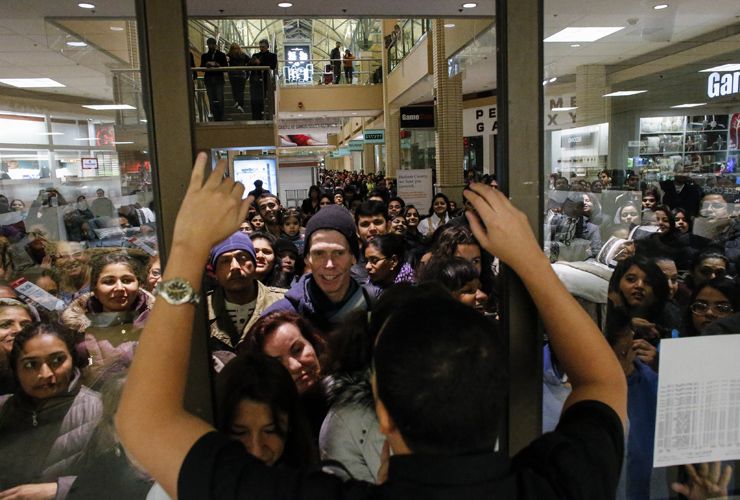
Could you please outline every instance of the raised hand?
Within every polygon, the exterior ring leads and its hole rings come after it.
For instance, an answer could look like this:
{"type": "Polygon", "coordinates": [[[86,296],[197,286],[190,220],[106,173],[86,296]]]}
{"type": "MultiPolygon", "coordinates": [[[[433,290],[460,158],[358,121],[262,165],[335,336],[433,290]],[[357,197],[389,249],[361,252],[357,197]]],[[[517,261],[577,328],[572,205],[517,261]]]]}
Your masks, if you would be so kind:
{"type": "Polygon", "coordinates": [[[697,468],[690,464],[685,466],[689,477],[689,483],[674,483],[671,485],[674,492],[681,494],[691,500],[701,500],[722,498],[726,498],[728,485],[732,475],[732,467],[728,465],[722,469],[721,462],[715,462],[710,464],[706,463],[699,464],[697,468]]]}
{"type": "Polygon", "coordinates": [[[247,214],[249,199],[242,200],[244,185],[223,176],[227,165],[225,160],[219,161],[216,167],[206,180],[208,156],[204,153],[199,153],[193,168],[190,184],[177,216],[172,243],[203,253],[236,231],[247,214]]]}
{"type": "Polygon", "coordinates": [[[519,266],[525,264],[534,257],[545,257],[539,246],[525,214],[512,205],[503,193],[485,184],[473,183],[464,193],[465,198],[471,203],[477,213],[466,211],[466,216],[476,238],[485,249],[515,269],[519,266]]]}

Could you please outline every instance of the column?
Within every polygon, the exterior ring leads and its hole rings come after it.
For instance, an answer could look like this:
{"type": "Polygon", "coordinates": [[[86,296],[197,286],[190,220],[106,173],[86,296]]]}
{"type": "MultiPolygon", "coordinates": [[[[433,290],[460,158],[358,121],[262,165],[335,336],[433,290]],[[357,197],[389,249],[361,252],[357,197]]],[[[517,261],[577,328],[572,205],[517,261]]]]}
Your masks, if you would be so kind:
{"type": "Polygon", "coordinates": [[[463,140],[462,93],[462,73],[449,78],[447,59],[445,51],[444,19],[438,19],[433,21],[432,30],[434,88],[436,99],[436,130],[435,135],[437,191],[443,192],[451,199],[456,201],[460,205],[462,201],[462,189],[464,185],[463,159],[464,155],[463,140]]]}
{"type": "Polygon", "coordinates": [[[608,99],[602,96],[608,92],[607,87],[607,82],[606,67],[603,65],[582,65],[577,67],[576,72],[576,103],[578,107],[577,114],[578,125],[581,126],[603,123],[608,120],[608,99]]]}
{"type": "MultiPolygon", "coordinates": [[[[385,48],[382,50],[383,86],[383,98],[384,112],[383,116],[385,132],[385,175],[389,177],[395,178],[397,170],[400,165],[400,116],[399,109],[390,105],[387,92],[386,80],[388,73],[389,63],[388,52],[385,48]]],[[[392,31],[396,20],[389,19],[382,22],[383,30],[383,36],[389,35],[392,31]]]]}
{"type": "Polygon", "coordinates": [[[363,172],[366,174],[371,173],[375,173],[377,169],[375,162],[375,149],[373,144],[364,144],[362,153],[363,163],[363,172]]]}

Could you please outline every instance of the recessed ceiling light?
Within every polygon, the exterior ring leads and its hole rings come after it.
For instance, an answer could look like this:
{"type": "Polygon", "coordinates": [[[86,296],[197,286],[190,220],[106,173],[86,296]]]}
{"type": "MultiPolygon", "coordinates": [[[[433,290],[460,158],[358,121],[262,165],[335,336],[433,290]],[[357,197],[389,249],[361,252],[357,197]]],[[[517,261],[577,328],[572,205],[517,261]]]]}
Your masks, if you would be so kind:
{"type": "Polygon", "coordinates": [[[548,81],[549,80],[543,80],[542,83],[543,86],[547,85],[548,81]]]}
{"type": "Polygon", "coordinates": [[[672,108],[689,108],[698,107],[706,105],[706,103],[685,103],[687,104],[683,104],[672,106],[670,107],[672,108]]]}
{"type": "Polygon", "coordinates": [[[579,47],[582,45],[575,43],[577,44],[571,44],[570,47],[575,48],[579,47]]]}
{"type": "Polygon", "coordinates": [[[139,121],[142,123],[148,123],[148,120],[146,119],[140,119],[139,121]]]}
{"type": "Polygon", "coordinates": [[[352,112],[352,115],[357,115],[357,112],[352,112]]]}
{"type": "Polygon", "coordinates": [[[544,40],[544,42],[593,42],[612,34],[625,28],[623,27],[568,27],[552,35],[544,40]]]}
{"type": "Polygon", "coordinates": [[[95,5],[90,3],[80,3],[79,2],[78,7],[86,9],[94,9],[95,7],[95,5]]]}
{"type": "Polygon", "coordinates": [[[87,43],[80,41],[68,41],[70,42],[66,42],[66,45],[74,47],[83,47],[87,46],[87,43]]]}
{"type": "Polygon", "coordinates": [[[95,110],[135,110],[136,108],[132,106],[125,104],[111,104],[107,105],[82,105],[82,107],[95,110]]]}
{"type": "Polygon", "coordinates": [[[704,69],[699,72],[729,72],[740,71],[740,64],[726,64],[722,65],[704,69]]]}
{"type": "Polygon", "coordinates": [[[452,23],[451,23],[444,24],[444,27],[447,28],[454,28],[455,26],[456,25],[452,23]]]}
{"type": "Polygon", "coordinates": [[[653,8],[655,10],[662,10],[667,8],[670,6],[667,4],[656,4],[658,5],[654,5],[653,8]]]}
{"type": "Polygon", "coordinates": [[[125,28],[118,26],[111,26],[110,29],[112,31],[118,31],[116,32],[124,31],[125,28]]]}
{"type": "Polygon", "coordinates": [[[468,3],[461,4],[463,8],[469,9],[477,7],[477,3],[472,2],[468,2],[468,3]]]}
{"type": "Polygon", "coordinates": [[[285,8],[289,8],[293,6],[293,4],[289,2],[281,2],[277,4],[279,6],[277,7],[285,8]]]}
{"type": "Polygon", "coordinates": [[[65,85],[48,78],[10,78],[6,79],[0,79],[0,83],[13,86],[19,88],[32,88],[55,87],[65,87],[65,85]]]}
{"type": "Polygon", "coordinates": [[[551,111],[556,112],[564,112],[571,111],[577,109],[577,107],[555,107],[551,109],[551,111]]]}
{"type": "Polygon", "coordinates": [[[647,90],[635,90],[633,91],[618,91],[602,95],[604,96],[602,97],[613,97],[630,96],[647,92],[647,90]]]}

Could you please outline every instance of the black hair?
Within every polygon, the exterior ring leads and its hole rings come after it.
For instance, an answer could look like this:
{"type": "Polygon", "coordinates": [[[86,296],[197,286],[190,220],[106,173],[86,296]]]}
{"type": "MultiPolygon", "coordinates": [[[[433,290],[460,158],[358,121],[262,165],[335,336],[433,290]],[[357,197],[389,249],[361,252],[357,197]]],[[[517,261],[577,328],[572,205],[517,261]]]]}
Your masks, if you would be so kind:
{"type": "Polygon", "coordinates": [[[706,288],[711,288],[716,290],[726,297],[731,304],[735,312],[740,312],[740,286],[732,280],[725,277],[719,277],[713,279],[698,286],[693,290],[686,313],[684,320],[685,328],[684,336],[697,336],[702,334],[694,328],[691,306],[695,302],[699,294],[706,288]]]}
{"type": "Polygon", "coordinates": [[[446,258],[452,258],[456,252],[459,245],[475,245],[480,247],[480,245],[470,229],[466,226],[441,226],[441,230],[437,236],[432,250],[435,256],[446,258]]]}
{"type": "Polygon", "coordinates": [[[388,191],[384,190],[382,190],[374,189],[374,190],[369,193],[368,192],[367,198],[368,200],[373,197],[378,197],[382,199],[383,203],[387,203],[389,200],[389,195],[388,191]]]}
{"type": "Polygon", "coordinates": [[[333,197],[326,193],[322,193],[324,194],[320,194],[318,199],[319,203],[319,205],[321,204],[321,200],[325,198],[326,199],[329,201],[329,204],[333,204],[333,197]]]}
{"type": "Polygon", "coordinates": [[[148,262],[148,256],[139,258],[132,253],[121,251],[115,251],[94,255],[91,259],[90,263],[91,271],[91,279],[90,284],[92,289],[94,290],[105,267],[112,264],[124,264],[130,267],[133,273],[139,282],[140,285],[146,281],[146,269],[148,262]]]}
{"type": "Polygon", "coordinates": [[[390,204],[390,202],[395,201],[399,202],[401,206],[401,212],[402,214],[406,206],[405,202],[402,198],[397,196],[393,196],[388,200],[388,204],[390,204]]]}
{"type": "Polygon", "coordinates": [[[368,241],[367,246],[372,246],[374,247],[387,257],[396,256],[398,257],[399,267],[403,264],[405,256],[405,243],[402,237],[396,234],[382,234],[375,237],[368,241]]]}
{"type": "Polygon", "coordinates": [[[77,351],[75,347],[75,333],[71,330],[63,325],[58,323],[32,323],[27,325],[15,336],[9,360],[12,369],[17,378],[17,363],[21,356],[21,352],[28,341],[39,335],[51,335],[60,339],[65,345],[72,359],[73,366],[79,366],[79,360],[77,351]]]}
{"type": "Polygon", "coordinates": [[[315,191],[319,198],[321,195],[321,189],[316,185],[311,185],[308,191],[308,196],[309,200],[311,197],[311,193],[315,191]]]}
{"type": "Polygon", "coordinates": [[[412,292],[402,308],[396,308],[385,322],[379,334],[374,353],[377,393],[405,442],[414,453],[435,454],[466,454],[494,450],[499,433],[499,419],[506,400],[507,381],[498,334],[490,322],[470,308],[441,293],[427,294],[421,298],[412,292]]]}
{"type": "Polygon", "coordinates": [[[626,335],[631,335],[631,319],[624,309],[615,307],[610,309],[606,317],[606,323],[604,329],[604,334],[610,346],[614,346],[622,338],[626,335]]]}
{"type": "Polygon", "coordinates": [[[423,268],[419,276],[419,283],[432,282],[437,282],[443,286],[449,293],[454,293],[460,290],[473,280],[479,279],[479,273],[471,262],[460,257],[451,257],[449,258],[434,256],[423,268]]]}
{"type": "Polygon", "coordinates": [[[362,216],[372,216],[381,215],[387,222],[388,218],[387,208],[385,203],[373,200],[368,200],[361,203],[357,208],[355,214],[355,224],[359,224],[359,218],[362,216]]]}
{"type": "Polygon", "coordinates": [[[265,355],[248,352],[241,352],[217,374],[215,385],[216,401],[216,429],[222,433],[231,434],[236,409],[241,401],[248,400],[267,405],[270,409],[277,432],[285,441],[284,452],[277,463],[298,467],[316,464],[318,458],[316,449],[312,441],[310,429],[300,406],[297,390],[291,376],[279,361],[265,355]],[[285,414],[288,419],[287,426],[283,426],[277,415],[285,414]]]}
{"type": "Polygon", "coordinates": [[[434,203],[436,199],[440,198],[444,199],[445,203],[449,209],[449,199],[445,194],[440,192],[435,194],[430,205],[428,215],[431,216],[434,214],[434,203]]]}
{"type": "Polygon", "coordinates": [[[617,263],[609,283],[608,291],[617,295],[622,298],[622,306],[631,317],[637,311],[631,311],[622,293],[620,287],[620,281],[632,266],[636,266],[645,273],[647,283],[652,288],[654,297],[653,302],[644,309],[647,315],[640,316],[651,321],[656,321],[661,314],[665,303],[668,301],[669,292],[669,288],[667,280],[663,272],[654,260],[640,255],[636,255],[617,263]]]}
{"type": "Polygon", "coordinates": [[[277,274],[281,266],[279,265],[277,253],[275,250],[275,246],[278,240],[273,234],[265,230],[255,231],[250,234],[250,237],[253,243],[257,240],[260,239],[266,240],[269,244],[273,251],[274,259],[272,269],[261,279],[259,281],[268,286],[274,286],[274,282],[277,278],[277,274]]]}
{"type": "Polygon", "coordinates": [[[403,212],[404,214],[404,216],[408,216],[408,211],[412,209],[416,211],[420,219],[421,215],[419,212],[419,211],[415,205],[411,204],[407,205],[406,205],[403,212]]]}
{"type": "Polygon", "coordinates": [[[671,211],[675,225],[676,216],[680,213],[684,215],[684,219],[688,226],[688,232],[690,233],[692,229],[692,220],[690,215],[687,210],[681,207],[676,207],[671,211]]]}

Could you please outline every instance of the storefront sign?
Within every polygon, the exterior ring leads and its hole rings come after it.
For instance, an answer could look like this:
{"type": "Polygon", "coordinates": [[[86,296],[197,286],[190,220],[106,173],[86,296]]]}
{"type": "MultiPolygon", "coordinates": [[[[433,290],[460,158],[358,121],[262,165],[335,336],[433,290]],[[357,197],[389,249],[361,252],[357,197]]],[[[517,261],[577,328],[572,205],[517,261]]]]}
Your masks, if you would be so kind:
{"type": "Polygon", "coordinates": [[[81,163],[83,171],[84,170],[89,169],[93,169],[97,170],[99,168],[98,166],[98,162],[97,158],[81,158],[81,163]]]}
{"type": "Polygon", "coordinates": [[[710,74],[708,78],[707,89],[707,94],[709,98],[712,98],[740,93],[740,70],[732,73],[728,72],[724,73],[716,72],[710,74]]]}
{"type": "Polygon", "coordinates": [[[465,137],[478,136],[492,134],[497,134],[498,129],[497,114],[497,106],[494,105],[465,109],[463,111],[463,134],[465,137]]]}
{"type": "Polygon", "coordinates": [[[368,129],[364,131],[364,140],[365,144],[384,144],[384,129],[368,129]]]}
{"type": "Polygon", "coordinates": [[[308,84],[312,83],[314,69],[311,60],[311,47],[308,45],[285,45],[285,57],[286,63],[284,69],[286,83],[295,84],[308,84]]]}
{"type": "Polygon", "coordinates": [[[400,128],[404,129],[411,128],[435,128],[434,106],[409,106],[409,107],[400,107],[400,128]]]}
{"type": "Polygon", "coordinates": [[[569,134],[567,135],[563,134],[561,137],[561,148],[566,149],[571,149],[592,146],[594,139],[594,132],[586,132],[584,133],[569,134]]]}
{"type": "Polygon", "coordinates": [[[560,95],[546,95],[544,98],[545,110],[544,108],[545,124],[545,130],[555,130],[573,127],[577,122],[577,107],[575,94],[564,94],[560,95]]]}
{"type": "Polygon", "coordinates": [[[364,145],[364,141],[358,140],[352,140],[350,141],[349,142],[349,151],[363,151],[364,145]]]}
{"type": "Polygon", "coordinates": [[[412,204],[417,207],[421,213],[425,212],[431,204],[433,195],[432,182],[432,169],[419,169],[403,170],[397,170],[397,192],[399,197],[403,198],[407,205],[412,204]]]}

